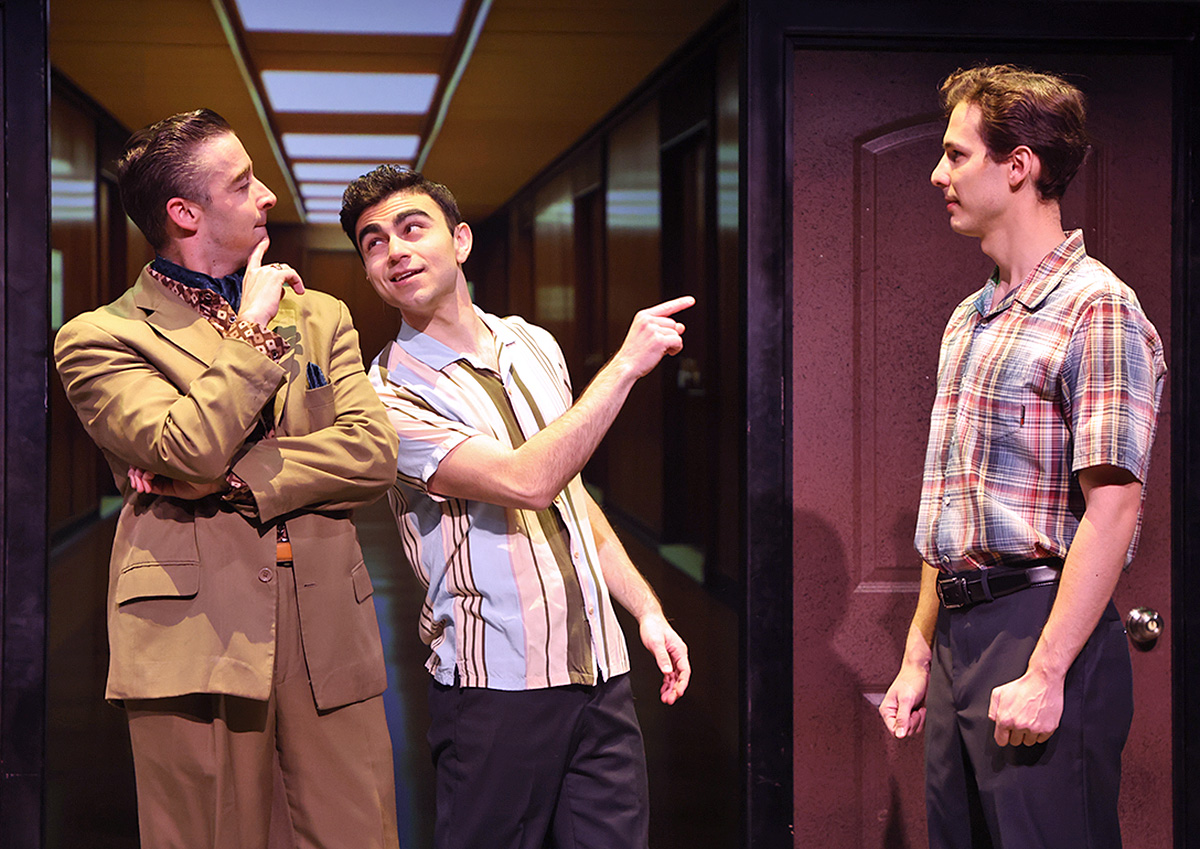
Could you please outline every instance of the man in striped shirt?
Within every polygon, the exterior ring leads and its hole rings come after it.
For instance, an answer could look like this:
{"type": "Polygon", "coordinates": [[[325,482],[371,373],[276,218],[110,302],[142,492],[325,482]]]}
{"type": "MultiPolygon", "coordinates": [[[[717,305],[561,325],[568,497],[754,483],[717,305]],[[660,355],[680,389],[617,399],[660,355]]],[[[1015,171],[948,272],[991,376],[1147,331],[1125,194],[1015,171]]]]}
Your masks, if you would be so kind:
{"type": "Polygon", "coordinates": [[[436,847],[646,847],[648,817],[644,753],[628,680],[629,658],[609,595],[637,618],[641,639],[663,670],[662,701],[671,705],[686,689],[690,672],[686,646],[666,620],[657,598],[630,559],[578,476],[635,383],[666,355],[679,353],[684,328],[672,316],[694,302],[689,296],[639,312],[621,349],[577,400],[573,400],[566,364],[552,335],[515,317],[501,319],[473,307],[461,266],[471,250],[472,235],[449,191],[416,173],[385,165],[351,183],[344,196],[340,222],[364,261],[368,279],[384,302],[401,310],[402,328],[368,370],[400,439],[397,481],[390,494],[405,554],[428,590],[420,622],[421,637],[431,646],[430,735],[437,775],[436,847]]]}
{"type": "Polygon", "coordinates": [[[997,267],[992,278],[953,312],[943,337],[916,538],[924,562],[921,590],[900,671],[879,708],[889,730],[899,739],[926,731],[927,812],[931,847],[1120,847],[1117,813],[1121,753],[1132,718],[1132,677],[1124,629],[1110,598],[1118,578],[1136,550],[1143,492],[1165,371],[1161,341],[1130,289],[1085,251],[1080,231],[1063,234],[1059,200],[1087,153],[1082,93],[1059,78],[1002,65],[957,71],[940,88],[948,119],[943,155],[931,179],[943,194],[953,231],[976,238],[997,267]]]}

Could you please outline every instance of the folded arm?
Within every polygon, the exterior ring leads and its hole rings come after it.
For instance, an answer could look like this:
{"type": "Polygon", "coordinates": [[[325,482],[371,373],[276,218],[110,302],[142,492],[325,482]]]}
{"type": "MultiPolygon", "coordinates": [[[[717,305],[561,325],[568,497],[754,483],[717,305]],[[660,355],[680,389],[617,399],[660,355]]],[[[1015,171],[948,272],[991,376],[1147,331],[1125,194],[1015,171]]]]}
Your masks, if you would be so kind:
{"type": "MultiPolygon", "coordinates": [[[[224,475],[234,456],[256,424],[260,412],[285,379],[285,370],[250,346],[238,340],[223,340],[211,364],[182,390],[155,365],[151,356],[106,328],[83,318],[66,324],[55,339],[55,361],[69,399],[96,445],[127,463],[159,475],[194,483],[210,482],[224,475]]],[[[146,339],[164,345],[157,337],[146,339]]]]}
{"type": "MultiPolygon", "coordinates": [[[[395,481],[397,436],[363,370],[357,335],[345,305],[338,302],[338,321],[331,340],[331,352],[327,375],[331,388],[332,423],[299,435],[272,436],[254,443],[234,464],[232,471],[250,487],[261,519],[268,520],[298,509],[349,510],[375,500],[395,481]]],[[[298,375],[291,392],[305,392],[305,375],[298,375]]]]}
{"type": "MultiPolygon", "coordinates": [[[[344,305],[339,304],[328,372],[333,420],[330,425],[301,436],[273,436],[244,447],[263,410],[288,378],[286,369],[241,340],[223,339],[210,366],[180,390],[143,350],[92,323],[78,320],[66,325],[56,341],[56,361],[69,397],[89,433],[100,447],[131,466],[130,484],[136,491],[194,499],[226,490],[226,475],[231,470],[248,485],[259,517],[265,520],[299,509],[347,510],[378,498],[394,480],[396,436],[362,370],[357,338],[344,305]]],[[[292,391],[304,392],[304,375],[300,375],[292,391]]]]}

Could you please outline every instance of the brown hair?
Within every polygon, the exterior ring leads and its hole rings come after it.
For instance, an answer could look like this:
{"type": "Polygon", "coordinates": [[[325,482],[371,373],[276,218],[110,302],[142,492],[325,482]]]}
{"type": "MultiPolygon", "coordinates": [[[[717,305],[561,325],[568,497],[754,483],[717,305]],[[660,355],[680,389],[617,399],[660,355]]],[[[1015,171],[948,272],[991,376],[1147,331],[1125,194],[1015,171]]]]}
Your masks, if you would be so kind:
{"type": "Polygon", "coordinates": [[[453,195],[444,185],[431,181],[418,172],[390,164],[383,164],[356,179],[348,186],[343,195],[340,221],[342,228],[361,256],[355,230],[356,224],[365,210],[395,194],[425,194],[435,201],[442,211],[451,233],[463,219],[453,195]]]}
{"type": "Polygon", "coordinates": [[[992,160],[1001,160],[1021,145],[1028,146],[1039,158],[1042,168],[1035,187],[1044,200],[1060,200],[1091,148],[1085,129],[1086,113],[1085,97],[1079,89],[1059,77],[1006,64],[955,70],[940,86],[941,103],[947,116],[962,102],[978,106],[981,116],[981,134],[992,160]]]}
{"type": "Polygon", "coordinates": [[[156,250],[161,250],[167,242],[166,204],[173,196],[206,203],[211,201],[206,184],[207,175],[194,154],[197,147],[208,139],[234,131],[223,117],[208,109],[200,109],[171,116],[135,132],[126,143],[124,151],[117,165],[118,182],[122,204],[126,212],[156,250]]]}

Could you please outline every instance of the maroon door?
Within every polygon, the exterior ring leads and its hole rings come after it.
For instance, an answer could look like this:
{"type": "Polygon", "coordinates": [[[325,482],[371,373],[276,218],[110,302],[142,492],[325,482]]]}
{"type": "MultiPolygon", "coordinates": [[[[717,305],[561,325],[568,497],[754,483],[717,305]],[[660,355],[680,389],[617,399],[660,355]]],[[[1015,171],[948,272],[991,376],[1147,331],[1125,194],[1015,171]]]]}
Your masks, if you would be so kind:
{"type": "MultiPolygon", "coordinates": [[[[992,269],[975,240],[954,235],[928,175],[938,160],[943,123],[936,104],[936,83],[956,67],[988,61],[1011,61],[1068,74],[1089,96],[1096,153],[1066,196],[1064,226],[1084,228],[1088,249],[1133,287],[1169,347],[1171,292],[1171,65],[1165,56],[974,54],[799,50],[794,55],[791,95],[793,254],[792,416],[795,844],[850,848],[925,846],[921,741],[898,742],[887,737],[875,708],[895,673],[917,594],[920,564],[912,543],[940,334],[952,307],[982,284],[992,269]]],[[[1134,654],[1136,715],[1125,758],[1121,815],[1129,845],[1172,845],[1170,646],[1163,639],[1153,651],[1134,654]]],[[[1170,612],[1170,409],[1163,409],[1147,492],[1143,541],[1137,558],[1117,590],[1121,612],[1140,605],[1170,612]]]]}

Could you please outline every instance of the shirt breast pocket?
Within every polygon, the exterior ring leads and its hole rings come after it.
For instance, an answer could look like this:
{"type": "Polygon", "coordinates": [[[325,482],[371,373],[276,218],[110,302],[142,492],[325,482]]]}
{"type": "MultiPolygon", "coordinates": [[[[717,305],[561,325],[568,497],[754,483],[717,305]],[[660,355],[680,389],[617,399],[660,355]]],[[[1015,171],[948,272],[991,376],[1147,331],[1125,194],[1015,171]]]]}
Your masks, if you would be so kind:
{"type": "Polygon", "coordinates": [[[960,402],[960,413],[977,437],[988,443],[1008,442],[1019,438],[1022,429],[1025,425],[1028,411],[1038,396],[1034,369],[1027,362],[1005,359],[968,371],[964,378],[960,402]]]}

